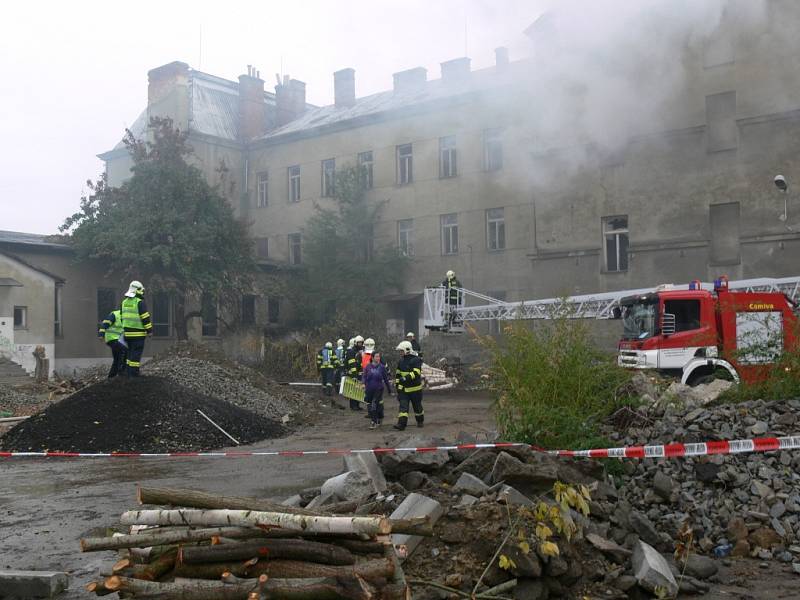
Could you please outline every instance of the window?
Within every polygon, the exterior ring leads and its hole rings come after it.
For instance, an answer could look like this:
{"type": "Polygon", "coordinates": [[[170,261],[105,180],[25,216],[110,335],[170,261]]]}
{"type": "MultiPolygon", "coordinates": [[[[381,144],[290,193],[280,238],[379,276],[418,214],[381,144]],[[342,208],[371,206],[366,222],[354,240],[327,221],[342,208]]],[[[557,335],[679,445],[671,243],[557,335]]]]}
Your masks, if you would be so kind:
{"type": "Polygon", "coordinates": [[[397,221],[398,241],[398,248],[401,255],[408,257],[414,257],[414,228],[413,219],[405,219],[397,221]]]}
{"type": "Polygon", "coordinates": [[[440,149],[440,178],[456,177],[457,173],[456,136],[446,136],[439,139],[440,149]]]}
{"type": "Polygon", "coordinates": [[[413,167],[412,144],[397,145],[397,183],[402,185],[412,183],[413,181],[413,167]]]}
{"type": "Polygon", "coordinates": [[[458,254],[458,231],[457,214],[453,213],[449,214],[441,215],[440,219],[441,225],[442,255],[458,254]]]}
{"type": "Polygon", "coordinates": [[[202,336],[212,337],[218,335],[218,327],[217,304],[215,297],[207,293],[203,293],[201,301],[202,336]]]}
{"type": "Polygon", "coordinates": [[[505,231],[504,208],[495,208],[486,210],[487,238],[487,248],[491,251],[503,250],[506,246],[505,231]]]}
{"type": "Polygon", "coordinates": [[[114,310],[120,308],[120,304],[117,302],[115,290],[108,288],[97,288],[97,321],[101,322],[114,310]]]}
{"type": "Polygon", "coordinates": [[[602,222],[605,263],[605,270],[608,272],[620,272],[627,271],[628,267],[628,249],[629,243],[628,220],[628,216],[614,216],[602,218],[602,222]]]}
{"type": "Polygon", "coordinates": [[[28,325],[27,318],[27,306],[14,306],[13,313],[13,326],[15,330],[20,329],[27,329],[28,325]]]}
{"type": "Polygon", "coordinates": [[[331,197],[334,195],[335,187],[335,159],[327,159],[322,161],[321,166],[322,171],[321,184],[321,196],[326,197],[331,197]]]}
{"type": "Polygon", "coordinates": [[[289,263],[293,265],[298,265],[302,263],[302,235],[299,233],[288,234],[289,252],[289,263]]]}
{"type": "Polygon", "coordinates": [[[501,133],[501,129],[487,129],[484,133],[484,159],[485,169],[488,171],[500,170],[503,166],[503,150],[501,133]]]}
{"type": "Polygon", "coordinates": [[[152,335],[155,337],[169,337],[171,334],[171,303],[169,294],[166,292],[156,292],[152,298],[151,316],[152,326],[152,335]]]}
{"type": "Polygon", "coordinates": [[[373,186],[373,151],[366,151],[358,154],[358,165],[360,169],[361,182],[364,189],[371,189],[373,186]]]}
{"type": "Polygon", "coordinates": [[[300,198],[300,165],[288,167],[288,174],[289,184],[288,188],[289,192],[289,202],[299,202],[300,198]]]}
{"type": "Polygon", "coordinates": [[[269,196],[268,191],[268,187],[269,181],[268,172],[264,171],[257,174],[257,206],[261,208],[268,206],[268,200],[269,196]]]}
{"type": "Polygon", "coordinates": [[[246,294],[242,296],[241,311],[241,323],[247,325],[255,324],[256,320],[255,318],[256,310],[256,296],[251,294],[246,294]]]}
{"type": "Polygon", "coordinates": [[[255,237],[256,257],[259,259],[269,259],[269,239],[266,237],[255,237]]]}
{"type": "Polygon", "coordinates": [[[268,323],[278,323],[279,319],[280,306],[279,299],[274,297],[269,297],[268,300],[267,313],[268,311],[268,323]]]}
{"type": "Polygon", "coordinates": [[[741,263],[740,241],[740,203],[736,202],[715,204],[709,207],[711,241],[710,248],[710,263],[715,266],[732,265],[737,265],[741,263]]]}
{"type": "Polygon", "coordinates": [[[708,152],[715,152],[736,149],[738,144],[738,127],[736,121],[736,92],[727,92],[706,96],[707,149],[708,152]]]}
{"type": "Polygon", "coordinates": [[[675,315],[675,332],[689,331],[697,329],[701,327],[700,316],[700,300],[666,300],[664,304],[664,312],[675,315]]]}
{"type": "Polygon", "coordinates": [[[54,335],[57,337],[63,337],[62,316],[62,289],[60,284],[57,284],[54,292],[54,335]]]}

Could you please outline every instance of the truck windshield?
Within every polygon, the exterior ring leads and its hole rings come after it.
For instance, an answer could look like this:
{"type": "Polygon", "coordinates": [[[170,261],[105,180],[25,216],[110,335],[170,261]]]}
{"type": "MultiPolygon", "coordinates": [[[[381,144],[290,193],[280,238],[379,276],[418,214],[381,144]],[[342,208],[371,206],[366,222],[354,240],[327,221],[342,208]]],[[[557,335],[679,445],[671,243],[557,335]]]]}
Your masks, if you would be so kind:
{"type": "Polygon", "coordinates": [[[623,334],[623,339],[643,339],[654,336],[656,329],[657,304],[654,302],[638,302],[631,304],[622,306],[623,334]]]}

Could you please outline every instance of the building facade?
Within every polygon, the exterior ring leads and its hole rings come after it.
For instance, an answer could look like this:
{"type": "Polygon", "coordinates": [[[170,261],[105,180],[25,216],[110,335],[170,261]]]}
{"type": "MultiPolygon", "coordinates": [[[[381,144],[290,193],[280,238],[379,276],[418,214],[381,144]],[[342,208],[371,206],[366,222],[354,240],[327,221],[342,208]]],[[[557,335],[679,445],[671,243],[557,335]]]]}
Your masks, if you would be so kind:
{"type": "MultiPolygon", "coordinates": [[[[346,165],[363,166],[371,200],[385,202],[375,234],[375,244],[391,245],[412,259],[402,290],[384,290],[389,321],[395,329],[419,329],[421,291],[454,269],[465,287],[508,301],[624,289],[728,275],[730,279],[796,275],[800,272],[800,197],[793,191],[800,188],[800,64],[795,59],[800,42],[792,33],[800,23],[800,6],[784,0],[768,0],[762,19],[744,22],[736,19],[735,1],[714,30],[703,35],[687,34],[666,60],[680,67],[680,75],[652,118],[631,126],[620,118],[621,137],[605,146],[580,125],[581,90],[574,92],[575,127],[549,135],[548,89],[538,77],[537,48],[551,44],[552,25],[530,27],[532,57],[510,62],[506,49],[498,48],[494,67],[473,71],[467,57],[441,63],[441,76],[431,81],[422,67],[394,74],[393,90],[356,98],[354,70],[344,69],[334,74],[334,105],[317,107],[306,104],[304,83],[286,78],[270,94],[253,68],[235,83],[196,71],[182,63],[172,63],[149,72],[148,106],[133,129],[144,136],[148,116],[171,116],[189,135],[197,163],[215,183],[223,163],[231,177],[223,189],[240,216],[251,222],[257,257],[264,262],[303,265],[303,227],[317,205],[329,203],[334,170],[346,165]],[[784,196],[772,184],[778,172],[790,182],[784,196]]],[[[127,178],[130,162],[123,147],[103,154],[112,186],[127,178]]],[[[282,314],[279,298],[258,298],[259,314],[282,314]]]]}

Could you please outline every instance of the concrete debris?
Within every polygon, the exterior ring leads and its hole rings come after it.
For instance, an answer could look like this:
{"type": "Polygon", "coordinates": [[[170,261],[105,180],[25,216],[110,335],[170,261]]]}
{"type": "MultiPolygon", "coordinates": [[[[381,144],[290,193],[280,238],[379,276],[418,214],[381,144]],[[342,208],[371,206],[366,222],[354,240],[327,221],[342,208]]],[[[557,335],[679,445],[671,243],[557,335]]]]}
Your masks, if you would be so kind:
{"type": "Polygon", "coordinates": [[[69,588],[69,578],[67,574],[62,572],[38,571],[8,570],[2,569],[0,573],[0,597],[7,598],[52,598],[69,588]]]}
{"type": "MultiPolygon", "coordinates": [[[[431,524],[434,525],[443,514],[443,509],[441,504],[435,500],[417,493],[411,493],[405,499],[390,516],[391,519],[408,519],[416,517],[429,517],[431,524]]],[[[395,547],[406,546],[406,557],[412,553],[423,539],[421,536],[410,535],[406,534],[392,534],[392,542],[395,547]]]]}
{"type": "Polygon", "coordinates": [[[605,555],[618,564],[624,564],[632,555],[631,551],[613,542],[593,533],[588,533],[585,537],[587,541],[605,555]]]}
{"type": "MultiPolygon", "coordinates": [[[[499,452],[491,473],[491,480],[493,484],[502,481],[515,487],[524,493],[534,495],[552,488],[553,484],[558,480],[558,474],[557,467],[553,460],[535,460],[540,464],[534,465],[525,463],[506,452],[499,452]]],[[[537,454],[531,456],[538,458],[537,454]]]]}
{"type": "MultiPolygon", "coordinates": [[[[431,452],[403,452],[395,454],[381,454],[381,465],[387,477],[394,477],[412,471],[431,472],[445,465],[449,460],[449,455],[447,451],[435,451],[431,452]]],[[[398,446],[406,448],[427,447],[446,445],[446,440],[420,436],[415,436],[401,442],[398,446]]]]}
{"type": "Polygon", "coordinates": [[[344,501],[348,500],[357,501],[364,499],[371,495],[374,491],[374,484],[372,479],[367,475],[363,473],[354,471],[348,471],[325,481],[322,486],[321,493],[323,496],[330,495],[334,496],[338,499],[344,501]]]}
{"type": "Polygon", "coordinates": [[[373,492],[379,494],[385,492],[387,488],[387,483],[383,472],[373,452],[347,455],[344,458],[345,471],[354,471],[366,475],[369,479],[371,483],[373,492]]]}
{"type": "Polygon", "coordinates": [[[634,547],[632,560],[634,575],[639,586],[654,594],[663,589],[666,595],[660,597],[671,597],[676,595],[678,591],[678,585],[667,562],[661,554],[651,546],[640,540],[634,547]]]}
{"type": "Polygon", "coordinates": [[[461,475],[453,487],[453,492],[462,492],[479,496],[489,489],[489,486],[485,484],[482,480],[467,472],[461,474],[461,475]]]}
{"type": "Polygon", "coordinates": [[[534,502],[529,498],[514,488],[508,485],[503,485],[500,489],[497,495],[498,501],[505,504],[527,506],[534,506],[534,502]]]}

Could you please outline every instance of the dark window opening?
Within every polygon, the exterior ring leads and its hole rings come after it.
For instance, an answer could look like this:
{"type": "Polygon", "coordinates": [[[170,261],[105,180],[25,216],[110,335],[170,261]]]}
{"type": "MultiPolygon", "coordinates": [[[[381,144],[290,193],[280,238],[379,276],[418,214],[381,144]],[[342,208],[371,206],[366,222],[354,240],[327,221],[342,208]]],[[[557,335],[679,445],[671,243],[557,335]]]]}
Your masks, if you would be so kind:
{"type": "Polygon", "coordinates": [[[269,297],[268,300],[268,323],[279,323],[280,303],[278,298],[269,297]]]}
{"type": "Polygon", "coordinates": [[[699,329],[701,325],[700,316],[700,300],[666,300],[664,303],[664,312],[675,315],[675,320],[676,324],[675,329],[676,332],[689,331],[699,329]]]}
{"type": "Polygon", "coordinates": [[[218,329],[217,302],[213,295],[206,293],[202,295],[201,306],[202,328],[202,335],[212,337],[218,335],[218,329]]]}
{"type": "Polygon", "coordinates": [[[171,304],[169,294],[165,292],[157,292],[153,294],[152,303],[152,308],[151,312],[153,328],[153,337],[167,337],[171,335],[171,304]]]}
{"type": "Polygon", "coordinates": [[[246,294],[242,296],[241,313],[241,323],[247,325],[255,324],[256,320],[255,313],[256,315],[256,295],[246,294]]]}

